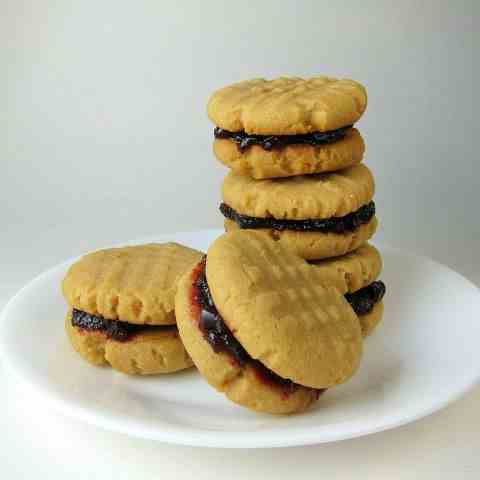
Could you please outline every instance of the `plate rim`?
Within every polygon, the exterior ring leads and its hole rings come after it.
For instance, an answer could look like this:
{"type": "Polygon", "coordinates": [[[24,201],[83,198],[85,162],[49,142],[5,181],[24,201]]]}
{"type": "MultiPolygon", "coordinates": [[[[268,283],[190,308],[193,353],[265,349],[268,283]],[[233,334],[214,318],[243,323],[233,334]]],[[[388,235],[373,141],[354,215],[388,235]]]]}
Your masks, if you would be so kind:
{"type": "MultiPolygon", "coordinates": [[[[68,265],[87,252],[69,258],[39,273],[21,287],[6,303],[0,312],[0,365],[21,384],[28,388],[49,407],[72,419],[80,420],[88,424],[108,430],[141,438],[173,444],[189,446],[224,448],[268,448],[302,446],[333,442],[360,437],[399,427],[428,416],[442,409],[462,397],[480,383],[480,368],[462,387],[426,408],[421,408],[413,414],[402,418],[394,417],[388,422],[356,429],[352,428],[347,432],[334,430],[330,435],[322,434],[322,438],[318,438],[318,431],[313,428],[303,428],[298,432],[290,432],[284,436],[252,435],[247,431],[235,431],[235,435],[221,435],[225,432],[216,431],[214,436],[211,430],[189,428],[179,425],[173,427],[165,425],[162,429],[147,429],[134,420],[113,418],[109,411],[96,411],[75,403],[71,403],[60,397],[52,390],[46,387],[45,382],[28,374],[25,369],[9,361],[9,348],[2,340],[2,333],[10,311],[28,290],[58,269],[68,265]]],[[[389,250],[393,253],[400,254],[429,263],[444,269],[475,290],[480,297],[480,288],[467,278],[450,267],[423,255],[401,249],[384,242],[370,242],[383,250],[389,250]]],[[[126,242],[111,244],[112,247],[122,245],[159,241],[179,235],[216,235],[224,232],[219,229],[203,229],[183,232],[165,233],[132,239],[126,242]]],[[[98,246],[97,248],[110,248],[107,246],[98,246]]]]}

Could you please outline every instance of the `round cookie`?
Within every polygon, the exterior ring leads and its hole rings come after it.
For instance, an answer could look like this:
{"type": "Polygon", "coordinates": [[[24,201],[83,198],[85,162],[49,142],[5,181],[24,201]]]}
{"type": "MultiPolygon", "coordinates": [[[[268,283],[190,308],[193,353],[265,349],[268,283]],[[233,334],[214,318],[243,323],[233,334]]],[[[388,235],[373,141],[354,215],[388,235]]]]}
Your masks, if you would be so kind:
{"type": "Polygon", "coordinates": [[[209,101],[207,109],[209,118],[219,127],[233,132],[242,131],[249,133],[263,135],[287,135],[329,131],[353,124],[361,117],[367,107],[367,96],[365,88],[356,81],[322,76],[307,79],[282,77],[274,80],[256,79],[236,83],[214,92],[209,101]]]}
{"type": "Polygon", "coordinates": [[[257,360],[280,377],[311,388],[326,388],[346,381],[357,370],[362,352],[361,333],[357,318],[339,290],[340,282],[338,275],[330,275],[310,265],[261,232],[251,231],[236,231],[221,236],[210,246],[207,256],[206,277],[214,303],[226,325],[251,358],[257,360]]]}
{"type": "Polygon", "coordinates": [[[79,310],[111,320],[119,320],[133,324],[162,325],[175,324],[174,301],[178,280],[183,273],[202,258],[202,252],[174,243],[164,243],[133,246],[100,250],[86,255],[71,266],[62,284],[63,293],[70,306],[79,310]]]}
{"type": "Polygon", "coordinates": [[[223,201],[238,213],[244,215],[261,218],[267,218],[271,217],[281,220],[323,219],[344,216],[355,211],[372,200],[375,190],[374,178],[367,166],[360,164],[337,172],[313,175],[298,176],[291,178],[267,179],[259,181],[230,172],[225,178],[222,189],[223,201]]]}
{"type": "Polygon", "coordinates": [[[365,149],[365,144],[358,130],[352,128],[346,132],[345,137],[335,142],[317,146],[302,144],[295,144],[267,150],[257,145],[253,145],[241,152],[236,143],[228,139],[214,139],[213,150],[217,159],[238,175],[246,175],[256,179],[260,179],[280,177],[285,177],[326,172],[339,170],[362,162],[365,149]]]}
{"type": "Polygon", "coordinates": [[[210,247],[207,255],[206,276],[215,305],[230,330],[252,358],[257,360],[281,377],[302,385],[314,388],[325,388],[345,382],[358,368],[362,352],[361,334],[357,318],[339,290],[337,276],[324,273],[300,259],[262,233],[253,231],[237,231],[220,236],[210,247]]]}
{"type": "Polygon", "coordinates": [[[147,327],[128,341],[122,342],[108,338],[105,332],[97,331],[88,331],[72,325],[70,309],[67,315],[65,323],[66,332],[74,348],[81,356],[94,365],[109,365],[116,370],[127,374],[146,375],[171,373],[191,367],[193,363],[185,349],[179,336],[176,327],[147,327]]]}
{"type": "MultiPolygon", "coordinates": [[[[256,230],[265,233],[300,257],[309,260],[314,260],[340,256],[345,254],[361,246],[373,236],[378,226],[377,218],[373,217],[367,224],[362,225],[352,232],[341,234],[333,233],[311,232],[306,232],[287,230],[260,229],[256,230]]],[[[233,221],[226,219],[224,223],[226,232],[240,230],[240,227],[233,221]]]]}

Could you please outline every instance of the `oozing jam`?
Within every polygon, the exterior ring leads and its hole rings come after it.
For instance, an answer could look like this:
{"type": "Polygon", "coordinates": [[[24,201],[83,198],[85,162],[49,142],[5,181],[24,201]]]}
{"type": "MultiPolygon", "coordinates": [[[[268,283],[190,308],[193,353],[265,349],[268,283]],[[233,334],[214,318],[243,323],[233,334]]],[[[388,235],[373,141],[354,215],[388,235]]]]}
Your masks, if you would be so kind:
{"type": "MultiPolygon", "coordinates": [[[[122,342],[125,342],[132,339],[134,336],[147,328],[152,328],[152,326],[150,326],[131,324],[126,322],[106,319],[100,316],[90,314],[86,312],[76,309],[72,309],[72,325],[85,330],[94,331],[100,331],[106,334],[107,338],[122,342]]],[[[169,329],[176,329],[176,327],[172,325],[173,326],[155,326],[154,328],[169,329]]]]}
{"type": "Polygon", "coordinates": [[[203,333],[204,337],[216,353],[223,352],[228,353],[240,366],[244,366],[251,358],[242,346],[228,328],[219,314],[215,306],[207,283],[204,268],[203,271],[198,277],[195,286],[198,290],[198,301],[203,311],[200,319],[199,326],[203,333]]]}
{"type": "Polygon", "coordinates": [[[267,135],[269,136],[248,134],[244,131],[236,132],[232,132],[215,126],[214,133],[215,138],[220,139],[228,139],[236,143],[239,150],[242,152],[253,145],[257,145],[265,150],[269,151],[276,148],[281,148],[288,145],[299,144],[317,146],[334,142],[344,138],[347,132],[353,126],[346,126],[335,130],[324,132],[314,132],[306,134],[290,135],[267,135]]]}
{"type": "Polygon", "coordinates": [[[372,219],[375,214],[375,203],[371,201],[356,211],[348,214],[342,217],[333,217],[325,219],[317,219],[295,220],[253,217],[241,214],[236,211],[225,203],[221,203],[220,208],[221,213],[227,218],[234,221],[241,229],[270,229],[282,231],[283,230],[306,231],[329,233],[330,232],[340,234],[353,231],[362,225],[367,223],[372,219]]]}
{"type": "Polygon", "coordinates": [[[364,315],[371,312],[375,304],[382,300],[386,291],[386,287],[383,281],[376,281],[363,288],[353,293],[348,293],[344,296],[350,304],[357,315],[364,315]]]}
{"type": "MultiPolygon", "coordinates": [[[[200,308],[202,312],[199,320],[199,327],[202,332],[205,339],[216,353],[222,352],[228,354],[232,360],[240,366],[251,365],[258,378],[265,383],[281,388],[283,394],[287,396],[295,391],[299,388],[308,388],[295,383],[288,379],[284,379],[269,369],[259,361],[253,359],[233,335],[218,312],[213,301],[209,287],[206,279],[205,272],[206,259],[204,258],[199,266],[195,271],[193,282],[193,295],[192,301],[196,303],[200,308]]],[[[321,390],[309,389],[316,391],[317,396],[325,390],[321,390]]]]}

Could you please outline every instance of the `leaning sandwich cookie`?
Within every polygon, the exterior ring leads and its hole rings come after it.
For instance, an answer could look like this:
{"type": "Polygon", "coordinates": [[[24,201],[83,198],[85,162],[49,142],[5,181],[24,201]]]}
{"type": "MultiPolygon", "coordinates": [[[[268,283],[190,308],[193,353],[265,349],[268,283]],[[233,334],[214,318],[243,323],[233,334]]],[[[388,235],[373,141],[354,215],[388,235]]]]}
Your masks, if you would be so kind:
{"type": "Polygon", "coordinates": [[[225,227],[227,231],[238,229],[251,229],[262,230],[304,259],[315,260],[342,255],[354,250],[366,242],[375,232],[378,224],[373,199],[375,189],[374,178],[367,166],[361,164],[336,172],[274,179],[256,180],[230,172],[224,180],[222,192],[223,200],[220,209],[225,218],[225,227]]]}
{"type": "Polygon", "coordinates": [[[290,176],[333,171],[357,164],[362,161],[365,145],[359,132],[352,125],[362,117],[367,105],[367,96],[364,86],[352,80],[320,76],[308,79],[283,77],[273,80],[256,79],[240,82],[223,88],[213,93],[208,103],[208,116],[216,126],[214,133],[214,153],[217,158],[236,173],[258,179],[290,176]]]}
{"type": "Polygon", "coordinates": [[[86,255],[72,265],[62,283],[62,291],[69,305],[65,323],[66,332],[75,350],[93,365],[110,365],[115,369],[125,373],[142,375],[174,372],[192,366],[192,362],[185,349],[178,334],[174,309],[174,301],[179,277],[202,258],[203,253],[174,243],[151,244],[101,250],[86,255]]]}
{"type": "Polygon", "coordinates": [[[363,344],[361,328],[357,317],[341,292],[342,282],[338,274],[310,265],[264,233],[253,231],[234,231],[221,236],[210,246],[205,260],[184,275],[179,283],[176,299],[177,324],[184,345],[198,369],[210,384],[234,402],[254,410],[271,413],[290,413],[302,411],[315,401],[323,390],[347,381],[357,370],[362,354],[363,344]]]}

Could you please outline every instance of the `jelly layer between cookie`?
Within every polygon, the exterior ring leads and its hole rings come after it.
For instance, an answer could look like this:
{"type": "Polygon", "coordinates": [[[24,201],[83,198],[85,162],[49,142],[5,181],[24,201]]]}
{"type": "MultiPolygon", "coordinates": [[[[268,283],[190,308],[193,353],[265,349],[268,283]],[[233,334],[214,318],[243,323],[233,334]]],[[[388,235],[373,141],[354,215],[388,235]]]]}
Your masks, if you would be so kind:
{"type": "Polygon", "coordinates": [[[72,325],[79,328],[90,331],[97,331],[105,333],[108,338],[117,341],[123,342],[131,340],[136,335],[147,329],[177,330],[176,325],[158,326],[131,324],[127,322],[106,319],[100,316],[90,314],[81,310],[76,309],[72,309],[72,325]]]}
{"type": "Polygon", "coordinates": [[[258,145],[265,150],[269,151],[276,148],[281,148],[290,145],[306,145],[317,146],[335,142],[344,138],[347,132],[352,127],[351,125],[334,130],[325,132],[314,132],[306,134],[292,135],[268,135],[268,136],[248,134],[244,131],[236,132],[232,132],[215,126],[214,133],[215,139],[227,139],[236,143],[239,150],[243,152],[248,148],[254,145],[258,145]]]}
{"type": "Polygon", "coordinates": [[[373,200],[356,211],[348,214],[342,217],[333,217],[325,219],[314,219],[296,220],[253,217],[241,214],[225,203],[221,203],[220,208],[221,213],[227,218],[233,221],[243,229],[270,229],[282,231],[287,230],[315,232],[342,234],[348,232],[352,232],[362,225],[367,223],[374,217],[376,209],[373,200]]]}

